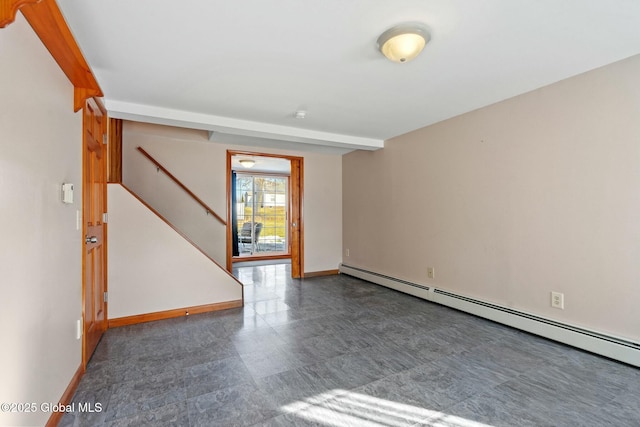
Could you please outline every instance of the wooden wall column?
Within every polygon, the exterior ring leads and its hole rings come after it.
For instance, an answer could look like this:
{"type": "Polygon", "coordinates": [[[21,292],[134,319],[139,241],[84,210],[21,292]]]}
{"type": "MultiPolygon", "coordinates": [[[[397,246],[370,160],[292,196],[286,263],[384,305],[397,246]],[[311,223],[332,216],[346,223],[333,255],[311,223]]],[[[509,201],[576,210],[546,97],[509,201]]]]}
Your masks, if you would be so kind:
{"type": "Polygon", "coordinates": [[[114,119],[110,118],[108,122],[108,139],[107,182],[110,183],[122,183],[122,119],[114,119]]]}

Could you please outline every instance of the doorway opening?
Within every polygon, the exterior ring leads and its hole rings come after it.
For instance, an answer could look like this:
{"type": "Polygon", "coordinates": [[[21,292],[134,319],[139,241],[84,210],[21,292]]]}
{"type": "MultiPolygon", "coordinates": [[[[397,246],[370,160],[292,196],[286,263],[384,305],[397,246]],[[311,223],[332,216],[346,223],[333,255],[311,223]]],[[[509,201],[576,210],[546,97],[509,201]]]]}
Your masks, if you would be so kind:
{"type": "Polygon", "coordinates": [[[302,277],[303,265],[302,247],[303,243],[302,210],[302,158],[261,153],[227,151],[228,175],[227,268],[231,272],[235,263],[244,262],[290,260],[292,278],[302,277]]]}

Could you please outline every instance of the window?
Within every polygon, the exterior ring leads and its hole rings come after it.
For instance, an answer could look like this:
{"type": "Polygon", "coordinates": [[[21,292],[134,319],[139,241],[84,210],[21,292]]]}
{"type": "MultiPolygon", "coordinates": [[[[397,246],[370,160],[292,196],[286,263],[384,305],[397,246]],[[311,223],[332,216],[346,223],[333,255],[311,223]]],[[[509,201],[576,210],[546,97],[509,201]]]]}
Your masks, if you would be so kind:
{"type": "Polygon", "coordinates": [[[288,233],[288,189],[289,181],[288,177],[257,174],[238,173],[236,180],[236,209],[238,225],[238,242],[239,256],[246,256],[258,253],[262,255],[289,254],[288,233]]]}

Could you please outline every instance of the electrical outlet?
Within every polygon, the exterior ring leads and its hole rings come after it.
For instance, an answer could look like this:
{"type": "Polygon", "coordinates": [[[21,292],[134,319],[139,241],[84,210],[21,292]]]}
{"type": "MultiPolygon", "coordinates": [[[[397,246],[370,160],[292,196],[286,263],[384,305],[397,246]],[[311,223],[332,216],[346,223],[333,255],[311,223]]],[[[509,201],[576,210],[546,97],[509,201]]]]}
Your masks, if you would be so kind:
{"type": "Polygon", "coordinates": [[[350,250],[347,248],[345,252],[347,257],[351,256],[350,255],[350,250]]]}
{"type": "Polygon", "coordinates": [[[427,274],[428,278],[433,279],[435,278],[435,269],[432,267],[428,267],[427,270],[427,274]]]}
{"type": "Polygon", "coordinates": [[[564,294],[559,292],[551,292],[551,306],[555,308],[562,309],[564,309],[564,294]]]}

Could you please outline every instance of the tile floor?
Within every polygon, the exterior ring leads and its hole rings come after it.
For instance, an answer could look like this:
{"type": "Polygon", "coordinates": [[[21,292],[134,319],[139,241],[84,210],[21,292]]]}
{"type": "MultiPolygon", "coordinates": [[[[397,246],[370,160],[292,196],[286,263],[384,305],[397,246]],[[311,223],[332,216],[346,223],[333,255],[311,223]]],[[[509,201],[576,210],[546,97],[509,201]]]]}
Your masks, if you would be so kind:
{"type": "Polygon", "coordinates": [[[103,412],[66,414],[60,426],[451,426],[640,426],[640,370],[344,275],[298,280],[289,278],[289,264],[238,268],[235,273],[245,285],[245,308],[107,330],[74,397],[74,402],[101,403],[103,412]]]}

